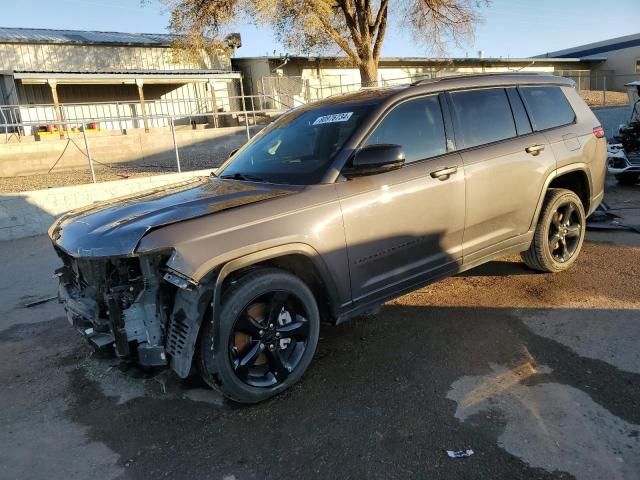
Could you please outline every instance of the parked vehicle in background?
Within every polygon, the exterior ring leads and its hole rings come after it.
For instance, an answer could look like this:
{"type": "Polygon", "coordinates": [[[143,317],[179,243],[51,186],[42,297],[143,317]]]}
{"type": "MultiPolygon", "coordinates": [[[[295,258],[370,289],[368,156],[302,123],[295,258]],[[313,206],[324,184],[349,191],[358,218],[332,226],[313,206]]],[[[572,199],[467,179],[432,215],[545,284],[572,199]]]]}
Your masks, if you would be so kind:
{"type": "Polygon", "coordinates": [[[614,137],[608,147],[608,171],[616,177],[619,184],[629,186],[637,183],[640,179],[640,80],[626,84],[628,93],[631,110],[629,122],[619,126],[618,136],[614,137]]]}
{"type": "Polygon", "coordinates": [[[512,74],[445,78],[396,88],[368,89],[303,106],[282,116],[234,154],[214,175],[66,214],[50,228],[50,237],[65,266],[58,270],[60,294],[70,320],[96,348],[111,350],[123,360],[147,367],[170,367],[182,378],[197,370],[208,384],[237,402],[255,403],[279,393],[298,381],[310,363],[318,343],[320,320],[337,324],[406,292],[512,252],[521,252],[524,263],[539,271],[558,272],[569,268],[577,259],[585,235],[585,219],[603,199],[607,142],[599,123],[568,80],[551,76],[512,74]]]}

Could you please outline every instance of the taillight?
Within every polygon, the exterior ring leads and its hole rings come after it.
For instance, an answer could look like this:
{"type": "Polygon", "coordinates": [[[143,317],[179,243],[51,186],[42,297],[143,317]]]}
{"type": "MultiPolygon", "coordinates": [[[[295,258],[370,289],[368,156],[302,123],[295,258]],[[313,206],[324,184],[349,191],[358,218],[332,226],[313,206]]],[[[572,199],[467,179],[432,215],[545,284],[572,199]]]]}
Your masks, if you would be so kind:
{"type": "Polygon", "coordinates": [[[596,138],[603,138],[605,135],[604,129],[600,126],[593,128],[593,133],[596,138]]]}

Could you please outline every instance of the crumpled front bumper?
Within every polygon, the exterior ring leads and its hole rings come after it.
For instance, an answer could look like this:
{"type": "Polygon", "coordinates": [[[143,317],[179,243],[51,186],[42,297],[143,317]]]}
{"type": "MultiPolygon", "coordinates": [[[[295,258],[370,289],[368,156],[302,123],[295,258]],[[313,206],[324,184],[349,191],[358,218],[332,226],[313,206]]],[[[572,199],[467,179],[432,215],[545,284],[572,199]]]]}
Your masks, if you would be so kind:
{"type": "Polygon", "coordinates": [[[607,159],[607,169],[610,174],[615,175],[626,173],[640,173],[640,152],[632,152],[628,154],[624,150],[621,144],[608,144],[607,159]]]}
{"type": "Polygon", "coordinates": [[[133,292],[133,287],[123,286],[112,288],[99,300],[91,295],[93,289],[81,286],[74,278],[73,268],[66,265],[55,271],[59,281],[58,298],[64,307],[69,323],[96,349],[103,353],[116,356],[125,361],[132,362],[144,367],[161,367],[167,365],[167,357],[163,343],[165,339],[162,310],[158,304],[158,290],[156,285],[145,282],[145,288],[136,293],[135,299],[129,304],[123,304],[121,295],[133,292]]]}
{"type": "Polygon", "coordinates": [[[80,296],[73,293],[61,282],[58,288],[58,300],[64,307],[69,323],[96,349],[104,353],[115,354],[115,338],[108,325],[98,321],[98,317],[96,311],[87,299],[80,300],[80,296]]]}

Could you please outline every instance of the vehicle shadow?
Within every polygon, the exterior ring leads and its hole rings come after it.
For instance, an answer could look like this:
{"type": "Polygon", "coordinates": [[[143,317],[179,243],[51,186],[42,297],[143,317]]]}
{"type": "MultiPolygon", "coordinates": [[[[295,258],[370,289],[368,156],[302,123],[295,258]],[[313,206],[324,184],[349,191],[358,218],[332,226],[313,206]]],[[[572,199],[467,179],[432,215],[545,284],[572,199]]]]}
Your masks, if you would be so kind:
{"type": "MultiPolygon", "coordinates": [[[[534,333],[511,309],[438,307],[387,305],[376,318],[359,318],[340,326],[323,328],[316,359],[300,383],[270,401],[250,407],[226,403],[222,407],[186,400],[141,397],[119,405],[79,371],[74,372],[71,388],[77,399],[67,415],[90,428],[90,438],[104,443],[127,459],[138,449],[154,445],[156,449],[129,466],[132,477],[140,477],[152,472],[222,475],[232,473],[238,478],[436,478],[467,478],[469,466],[447,460],[443,450],[472,448],[481,453],[483,462],[472,462],[476,478],[564,478],[563,474],[537,469],[499,447],[499,439],[509,420],[491,406],[463,423],[455,416],[460,407],[448,397],[455,382],[462,378],[491,376],[496,365],[513,374],[514,381],[495,380],[477,388],[464,402],[475,402],[479,393],[483,402],[521,393],[523,386],[553,384],[566,385],[587,393],[595,402],[625,421],[640,424],[640,414],[633,399],[640,398],[640,374],[622,370],[602,360],[580,355],[562,343],[534,333]]],[[[574,319],[579,330],[586,311],[548,308],[525,312],[548,321],[574,319]]],[[[596,309],[587,311],[590,318],[600,323],[636,315],[637,311],[596,309]]],[[[539,430],[549,429],[554,419],[539,416],[543,404],[525,403],[520,408],[531,412],[539,430]]],[[[555,439],[566,445],[581,440],[567,437],[555,439]]],[[[186,388],[197,386],[187,381],[186,388]]]]}
{"type": "Polygon", "coordinates": [[[536,275],[542,273],[529,268],[518,259],[517,261],[495,260],[458,274],[455,276],[464,277],[493,276],[533,275],[536,275]]]}

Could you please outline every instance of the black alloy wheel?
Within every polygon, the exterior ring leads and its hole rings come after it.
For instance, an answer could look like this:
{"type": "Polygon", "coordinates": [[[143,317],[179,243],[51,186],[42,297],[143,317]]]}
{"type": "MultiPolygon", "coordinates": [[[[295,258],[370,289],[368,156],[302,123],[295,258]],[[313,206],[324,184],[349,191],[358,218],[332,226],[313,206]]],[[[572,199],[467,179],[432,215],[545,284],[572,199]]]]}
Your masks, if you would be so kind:
{"type": "Polygon", "coordinates": [[[320,315],[316,299],[308,285],[292,273],[275,268],[257,268],[231,281],[222,296],[221,304],[214,315],[211,309],[203,320],[200,335],[197,361],[200,372],[205,382],[231,400],[242,403],[258,403],[286,390],[300,379],[310,364],[316,349],[319,337],[320,315]]]}
{"type": "Polygon", "coordinates": [[[228,352],[233,370],[240,380],[253,387],[271,387],[284,382],[299,364],[307,348],[309,333],[309,319],[300,301],[293,293],[282,291],[273,291],[260,296],[246,306],[235,321],[229,340],[228,352]]]}
{"type": "Polygon", "coordinates": [[[570,260],[576,252],[580,244],[582,229],[581,218],[577,206],[572,199],[558,206],[555,213],[551,217],[551,224],[549,230],[549,249],[553,257],[557,262],[564,263],[570,260]]]}
{"type": "Polygon", "coordinates": [[[558,272],[568,269],[576,261],[584,241],[586,225],[586,216],[582,201],[575,192],[567,189],[553,188],[548,190],[542,209],[539,215],[532,242],[527,250],[521,253],[522,259],[530,268],[545,272],[558,272]]]}

